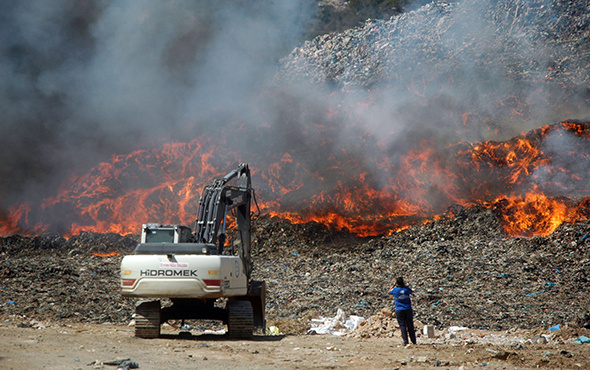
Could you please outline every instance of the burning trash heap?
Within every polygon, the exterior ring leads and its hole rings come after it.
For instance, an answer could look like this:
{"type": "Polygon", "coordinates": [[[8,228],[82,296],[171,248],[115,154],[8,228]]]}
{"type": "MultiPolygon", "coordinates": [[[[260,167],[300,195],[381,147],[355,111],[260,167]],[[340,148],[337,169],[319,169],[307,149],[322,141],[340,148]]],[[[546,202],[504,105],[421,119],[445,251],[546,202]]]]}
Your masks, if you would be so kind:
{"type": "Polygon", "coordinates": [[[0,316],[27,323],[30,319],[128,323],[133,303],[118,296],[117,272],[120,256],[132,252],[140,224],[154,220],[191,224],[203,183],[241,160],[251,163],[261,216],[255,220],[255,278],[268,282],[268,317],[273,320],[304,320],[309,316],[344,312],[365,317],[392,305],[386,291],[394,277],[402,273],[415,291],[416,318],[426,325],[498,329],[547,327],[562,324],[587,327],[590,217],[590,124],[588,118],[590,12],[580,1],[477,1],[467,2],[438,1],[388,20],[370,20],[360,27],[305,42],[280,62],[274,86],[262,96],[277,110],[271,119],[261,111],[261,122],[251,127],[250,122],[235,121],[190,140],[114,156],[85,174],[67,180],[58,192],[40,203],[15,203],[2,213],[0,251],[3,257],[0,273],[7,288],[0,294],[0,316]]]}
{"type": "Polygon", "coordinates": [[[2,235],[55,232],[67,237],[85,231],[131,234],[145,221],[165,219],[172,223],[192,224],[200,189],[207,179],[220,175],[240,160],[251,163],[261,212],[297,223],[317,222],[364,237],[387,235],[409,226],[435,219],[450,207],[480,205],[494,209],[507,233],[513,236],[549,235],[560,223],[586,219],[584,198],[588,197],[589,138],[588,107],[588,66],[590,13],[582,3],[571,1],[477,1],[469,2],[438,1],[387,20],[369,20],[365,25],[339,33],[320,36],[299,46],[281,61],[274,84],[259,96],[269,105],[259,111],[260,122],[233,122],[221,124],[190,141],[169,143],[157,148],[116,155],[85,173],[66,180],[56,195],[49,195],[39,203],[21,202],[7,206],[0,216],[0,228],[2,235]]]}

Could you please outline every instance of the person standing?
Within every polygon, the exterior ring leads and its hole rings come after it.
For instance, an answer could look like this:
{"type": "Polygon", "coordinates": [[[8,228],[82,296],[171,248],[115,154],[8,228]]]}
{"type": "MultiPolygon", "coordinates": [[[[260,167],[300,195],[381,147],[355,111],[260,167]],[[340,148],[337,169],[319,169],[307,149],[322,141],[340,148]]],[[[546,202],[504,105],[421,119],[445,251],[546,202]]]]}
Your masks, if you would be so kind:
{"type": "Polygon", "coordinates": [[[413,291],[410,287],[406,286],[402,276],[395,279],[395,285],[390,288],[389,293],[394,296],[396,316],[400,329],[404,346],[409,345],[408,336],[412,343],[416,345],[416,339],[415,330],[413,322],[413,313],[410,295],[413,291]]]}

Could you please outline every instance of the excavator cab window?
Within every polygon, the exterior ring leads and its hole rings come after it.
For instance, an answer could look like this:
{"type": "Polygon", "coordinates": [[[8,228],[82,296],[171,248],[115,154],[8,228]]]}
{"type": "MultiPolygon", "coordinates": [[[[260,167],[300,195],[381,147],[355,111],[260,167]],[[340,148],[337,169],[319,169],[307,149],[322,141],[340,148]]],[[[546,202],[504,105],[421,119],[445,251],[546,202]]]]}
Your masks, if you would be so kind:
{"type": "Polygon", "coordinates": [[[190,228],[186,227],[180,227],[179,242],[180,243],[186,243],[191,241],[192,237],[192,232],[190,228]]]}
{"type": "Polygon", "coordinates": [[[161,243],[163,242],[172,243],[174,242],[174,230],[158,229],[147,229],[146,232],[146,243],[161,243]]]}

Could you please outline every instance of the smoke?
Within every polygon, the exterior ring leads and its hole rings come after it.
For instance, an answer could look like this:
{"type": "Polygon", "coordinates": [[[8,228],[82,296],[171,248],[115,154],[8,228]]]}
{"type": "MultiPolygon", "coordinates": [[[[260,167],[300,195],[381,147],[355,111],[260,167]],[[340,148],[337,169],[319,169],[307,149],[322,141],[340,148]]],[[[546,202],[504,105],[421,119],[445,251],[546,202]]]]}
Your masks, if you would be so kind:
{"type": "Polygon", "coordinates": [[[20,202],[38,202],[55,191],[69,176],[84,173],[91,167],[111,156],[176,140],[188,141],[224,123],[214,121],[218,110],[228,111],[230,116],[253,113],[258,92],[273,74],[278,59],[295,45],[313,11],[312,2],[287,0],[255,2],[237,1],[166,1],[152,0],[137,2],[52,0],[39,2],[32,0],[0,3],[0,108],[3,131],[0,141],[0,208],[20,202]]]}
{"type": "MultiPolygon", "coordinates": [[[[439,150],[461,141],[503,139],[557,120],[588,116],[588,96],[568,89],[555,89],[549,72],[561,68],[569,86],[585,83],[585,73],[580,77],[580,59],[563,59],[565,49],[557,44],[551,30],[571,31],[576,25],[560,25],[559,11],[550,0],[525,0],[437,2],[376,25],[351,31],[347,35],[367,33],[357,38],[326,35],[298,45],[318,2],[307,0],[276,0],[249,2],[244,0],[106,1],[30,1],[0,2],[0,108],[3,133],[0,137],[0,211],[20,202],[38,204],[74,177],[117,154],[125,154],[175,141],[188,142],[200,136],[222,140],[238,137],[237,142],[227,143],[247,161],[249,157],[265,158],[267,150],[280,148],[323,184],[336,180],[324,176],[322,157],[336,160],[361,159],[349,173],[361,173],[377,189],[389,184],[400,158],[426,141],[439,150]],[[253,131],[263,126],[265,138],[227,133],[236,121],[253,131]]],[[[444,189],[446,179],[426,179],[428,172],[420,179],[430,187],[444,189]]],[[[345,187],[347,170],[336,172],[345,187]]],[[[313,187],[298,196],[312,197],[313,187]]],[[[588,19],[582,8],[577,19],[588,19]]],[[[563,144],[555,140],[552,150],[563,144]]]]}
{"type": "Polygon", "coordinates": [[[540,187],[545,194],[553,196],[588,196],[590,189],[590,175],[588,172],[588,167],[590,163],[590,142],[587,136],[581,135],[576,135],[571,132],[564,132],[558,131],[549,133],[543,142],[542,149],[546,156],[551,159],[550,162],[535,169],[533,176],[534,183],[540,187]]]}
{"type": "MultiPolygon", "coordinates": [[[[505,140],[541,126],[568,119],[588,119],[590,113],[587,74],[587,48],[584,43],[590,21],[586,5],[570,2],[508,0],[500,1],[479,0],[475,1],[438,1],[386,21],[369,21],[366,25],[339,35],[324,35],[294,50],[282,65],[282,78],[297,84],[302,80],[309,80],[324,86],[334,86],[347,92],[317,101],[343,113],[336,122],[327,118],[322,122],[339,126],[331,138],[334,148],[358,147],[361,136],[368,132],[373,145],[382,147],[394,166],[411,151],[424,150],[426,145],[442,155],[448,147],[460,142],[477,142],[489,140],[505,140]]],[[[448,180],[432,176],[416,182],[443,188],[448,180]]],[[[372,172],[380,185],[390,181],[390,174],[376,167],[372,172]]],[[[368,165],[381,159],[365,145],[361,154],[368,165]]],[[[306,85],[299,94],[304,101],[309,101],[310,88],[306,85]]],[[[566,143],[555,150],[569,150],[566,143]]]]}
{"type": "MultiPolygon", "coordinates": [[[[372,86],[372,90],[382,89],[382,99],[375,104],[381,114],[373,119],[373,111],[364,112],[366,122],[388,122],[383,127],[390,131],[393,126],[399,134],[392,137],[392,145],[400,145],[399,141],[407,143],[409,137],[415,137],[415,143],[423,138],[430,138],[443,147],[460,141],[474,142],[495,139],[504,140],[545,124],[569,118],[588,117],[588,95],[576,96],[568,95],[564,86],[573,87],[584,79],[563,78],[569,74],[578,75],[584,68],[577,64],[578,59],[556,37],[573,37],[571,30],[557,23],[559,19],[566,19],[564,10],[549,1],[483,1],[440,2],[401,17],[390,26],[386,36],[395,35],[389,42],[393,44],[383,62],[381,79],[386,84],[372,86]],[[559,76],[550,75],[555,65],[565,59],[564,73],[559,76]],[[563,79],[564,85],[557,86],[558,79],[563,79]]],[[[384,48],[383,42],[377,42],[376,47],[384,48]]]]}

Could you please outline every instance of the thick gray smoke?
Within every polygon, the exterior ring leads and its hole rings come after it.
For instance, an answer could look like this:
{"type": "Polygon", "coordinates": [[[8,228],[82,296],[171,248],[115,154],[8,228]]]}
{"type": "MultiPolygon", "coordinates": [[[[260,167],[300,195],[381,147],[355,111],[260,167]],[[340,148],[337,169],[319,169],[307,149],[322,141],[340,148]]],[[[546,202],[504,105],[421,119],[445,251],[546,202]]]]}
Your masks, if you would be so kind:
{"type": "MultiPolygon", "coordinates": [[[[576,86],[587,86],[587,43],[589,18],[587,5],[575,1],[521,0],[500,1],[477,0],[473,1],[438,1],[386,21],[370,21],[363,27],[340,34],[321,36],[295,50],[286,61],[282,72],[286,79],[297,80],[306,79],[348,88],[359,86],[370,89],[373,97],[364,100],[376,102],[370,110],[360,114],[368,124],[380,126],[384,134],[393,131],[423,129],[431,136],[461,140],[475,141],[500,138],[505,139],[547,123],[566,118],[584,118],[588,113],[588,95],[576,96],[570,92],[576,86]],[[310,68],[300,68],[306,62],[310,68]]],[[[353,107],[358,96],[351,95],[353,99],[346,106],[353,107]]],[[[408,138],[400,134],[403,142],[408,138]]]]}
{"type": "MultiPolygon", "coordinates": [[[[340,34],[324,35],[297,45],[318,3],[311,0],[107,1],[27,1],[0,2],[0,109],[3,132],[0,141],[0,210],[21,202],[37,203],[54,193],[67,177],[82,173],[111,156],[154,147],[173,141],[189,141],[198,136],[224,138],[231,122],[264,126],[267,137],[235,144],[241,155],[263,158],[276,147],[303,164],[310,177],[323,178],[319,158],[362,157],[363,164],[351,170],[368,174],[376,188],[390,181],[401,156],[419,148],[422,138],[442,149],[458,142],[509,138],[521,132],[564,119],[588,118],[588,60],[580,53],[590,21],[586,5],[576,1],[517,0],[438,1],[389,20],[374,21],[340,34]],[[375,165],[385,159],[392,164],[390,174],[375,165]]],[[[443,179],[423,179],[424,185],[435,189],[443,179]]],[[[296,196],[311,197],[316,189],[310,186],[296,196]]],[[[556,139],[548,144],[556,153],[560,144],[556,139]]]]}
{"type": "Polygon", "coordinates": [[[0,105],[2,132],[0,139],[0,209],[10,204],[28,201],[36,202],[54,193],[56,188],[68,175],[84,173],[91,167],[115,154],[125,154],[139,148],[148,148],[174,140],[186,141],[207,133],[209,125],[224,124],[211,119],[218,108],[245,115],[256,102],[252,99],[274,73],[277,60],[295,45],[314,9],[309,0],[249,1],[159,1],[118,1],[24,0],[0,2],[0,105]]]}

